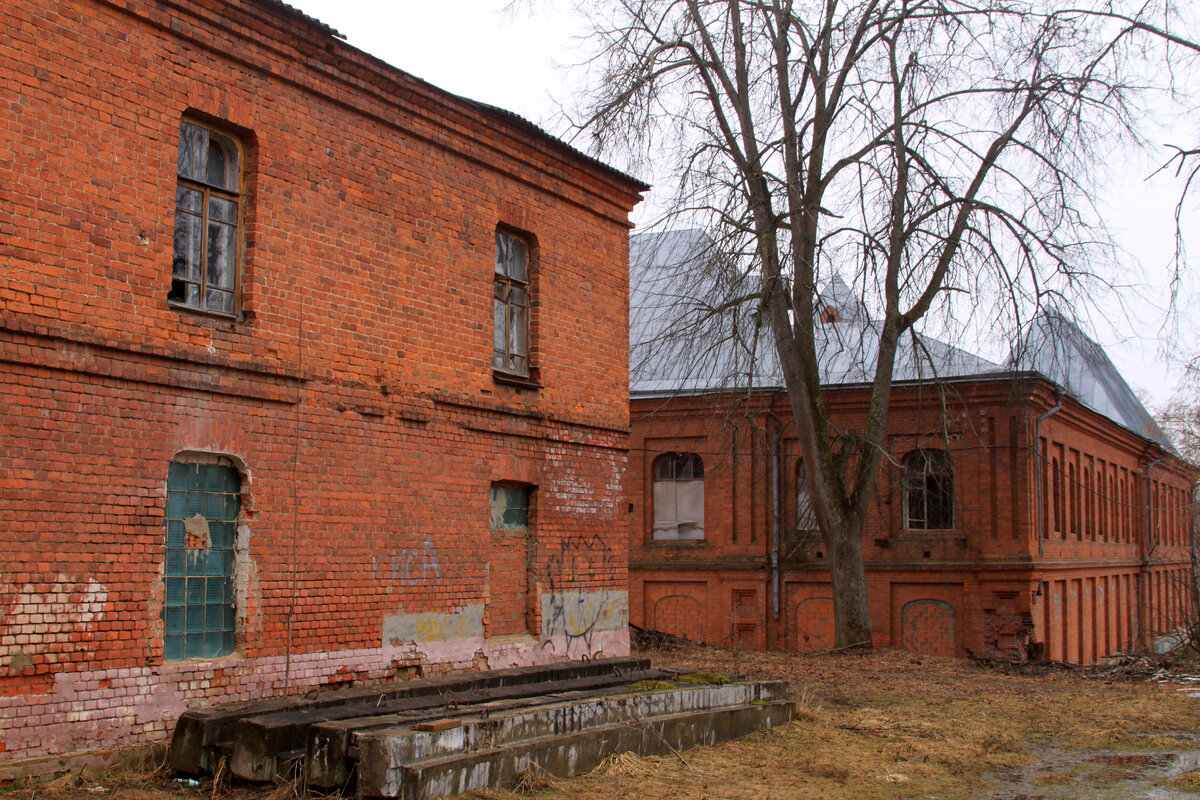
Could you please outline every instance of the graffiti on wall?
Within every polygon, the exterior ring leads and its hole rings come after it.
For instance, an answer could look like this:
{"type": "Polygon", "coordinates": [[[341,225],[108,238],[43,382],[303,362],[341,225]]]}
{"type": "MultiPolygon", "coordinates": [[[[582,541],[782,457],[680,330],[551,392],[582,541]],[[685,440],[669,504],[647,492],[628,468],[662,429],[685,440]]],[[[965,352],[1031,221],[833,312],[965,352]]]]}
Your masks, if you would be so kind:
{"type": "Polygon", "coordinates": [[[425,645],[437,643],[447,643],[483,637],[483,605],[470,605],[449,613],[428,612],[388,615],[383,618],[383,642],[392,647],[410,643],[425,645]]]}
{"type": "Polygon", "coordinates": [[[383,556],[372,556],[372,579],[402,586],[414,586],[442,579],[442,573],[437,549],[431,538],[426,538],[422,547],[398,550],[383,556]]]}
{"type": "Polygon", "coordinates": [[[622,573],[613,550],[599,533],[565,536],[553,545],[545,560],[545,584],[548,590],[541,595],[542,648],[555,649],[554,640],[564,640],[567,650],[582,649],[591,651],[594,637],[599,633],[626,630],[628,623],[628,594],[626,590],[603,589],[589,591],[578,588],[580,583],[598,579],[607,581],[622,573]]]}

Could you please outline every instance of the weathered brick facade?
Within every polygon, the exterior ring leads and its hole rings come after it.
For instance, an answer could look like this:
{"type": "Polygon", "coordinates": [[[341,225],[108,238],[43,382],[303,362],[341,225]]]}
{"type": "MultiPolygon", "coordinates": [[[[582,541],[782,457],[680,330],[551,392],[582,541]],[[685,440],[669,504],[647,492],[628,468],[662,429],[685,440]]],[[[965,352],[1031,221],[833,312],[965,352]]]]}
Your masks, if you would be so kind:
{"type": "MultiPolygon", "coordinates": [[[[626,332],[628,213],[644,187],[564,146],[512,115],[441,92],[346,45],[322,25],[270,0],[186,0],[179,3],[12,0],[0,11],[0,424],[5,448],[0,470],[0,759],[19,760],[161,739],[185,706],[435,671],[626,653],[626,520],[621,482],[628,426],[626,332]],[[233,314],[215,314],[193,307],[172,275],[185,188],[218,196],[203,174],[192,184],[177,163],[185,119],[242,153],[239,180],[227,184],[240,213],[233,262],[208,231],[206,257],[238,269],[189,278],[211,288],[234,284],[233,314]],[[529,245],[527,375],[509,376],[492,370],[496,231],[500,229],[529,245]],[[189,506],[179,514],[178,565],[163,539],[170,465],[209,464],[232,485],[229,524],[189,506]],[[531,505],[525,527],[497,528],[491,493],[495,486],[523,487],[531,505]],[[177,658],[220,643],[220,614],[221,568],[230,570],[234,651],[214,658],[177,658]],[[164,627],[183,650],[164,653],[164,627]]],[[[208,498],[197,483],[179,503],[208,498]]]]}
{"type": "MultiPolygon", "coordinates": [[[[893,462],[884,462],[863,540],[875,644],[943,655],[1039,655],[1081,664],[1147,642],[1181,624],[1190,602],[1191,472],[1158,445],[1069,398],[1039,425],[1038,418],[1056,406],[1055,385],[1036,375],[1020,375],[897,386],[893,394],[886,442],[893,462]],[[953,466],[953,526],[943,530],[914,530],[905,525],[900,460],[919,447],[946,451],[953,466]],[[1038,537],[1038,496],[1043,504],[1043,536],[1038,537]]],[[[628,489],[632,501],[630,532],[630,606],[632,623],[721,644],[798,651],[825,650],[834,644],[831,591],[820,534],[797,532],[797,469],[801,454],[790,424],[790,409],[782,392],[635,398],[631,405],[632,434],[628,489]],[[653,466],[659,455],[678,452],[699,454],[704,460],[704,537],[698,540],[654,539],[653,466]],[[779,566],[777,583],[770,564],[778,521],[779,566]]],[[[867,394],[861,387],[829,387],[825,394],[836,429],[862,429],[867,394]]]]}

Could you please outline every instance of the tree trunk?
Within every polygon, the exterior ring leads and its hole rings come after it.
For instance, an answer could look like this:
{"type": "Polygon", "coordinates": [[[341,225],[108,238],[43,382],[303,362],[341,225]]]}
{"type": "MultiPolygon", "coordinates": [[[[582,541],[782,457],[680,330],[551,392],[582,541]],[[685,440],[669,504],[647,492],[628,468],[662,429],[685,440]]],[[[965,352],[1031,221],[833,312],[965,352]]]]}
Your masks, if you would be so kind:
{"type": "Polygon", "coordinates": [[[835,633],[834,648],[859,646],[872,647],[872,637],[868,598],[862,547],[862,519],[844,521],[842,525],[824,536],[828,551],[833,595],[835,633]]]}

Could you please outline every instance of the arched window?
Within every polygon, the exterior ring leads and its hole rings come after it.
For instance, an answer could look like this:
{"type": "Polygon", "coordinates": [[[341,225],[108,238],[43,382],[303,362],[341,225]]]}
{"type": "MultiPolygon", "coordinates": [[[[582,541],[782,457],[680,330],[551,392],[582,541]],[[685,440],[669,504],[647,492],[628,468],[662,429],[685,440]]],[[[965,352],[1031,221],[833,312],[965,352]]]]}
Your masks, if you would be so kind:
{"type": "Polygon", "coordinates": [[[796,512],[796,530],[801,532],[818,531],[819,527],[815,513],[812,495],[807,476],[807,470],[804,462],[801,458],[797,463],[796,474],[797,499],[796,512]]]}
{"type": "Polygon", "coordinates": [[[183,120],[180,129],[172,278],[168,299],[179,306],[226,315],[236,314],[242,218],[242,147],[232,137],[194,121],[183,120]]]}
{"type": "Polygon", "coordinates": [[[903,460],[903,507],[904,525],[906,529],[928,530],[953,529],[954,483],[952,467],[948,455],[943,450],[916,450],[906,455],[903,460]]]}
{"type": "Polygon", "coordinates": [[[653,491],[654,521],[653,538],[663,540],[685,539],[696,540],[704,538],[704,494],[703,463],[700,457],[693,453],[672,453],[658,457],[654,463],[654,482],[653,491]]]}

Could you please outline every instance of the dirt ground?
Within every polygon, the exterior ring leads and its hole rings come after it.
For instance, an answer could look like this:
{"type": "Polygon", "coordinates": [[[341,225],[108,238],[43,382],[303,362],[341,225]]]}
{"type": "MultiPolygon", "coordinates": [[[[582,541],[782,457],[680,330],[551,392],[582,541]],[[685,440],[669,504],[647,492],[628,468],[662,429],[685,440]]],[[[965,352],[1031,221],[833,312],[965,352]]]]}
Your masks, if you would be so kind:
{"type": "MultiPolygon", "coordinates": [[[[948,800],[1053,800],[1057,798],[1150,798],[1168,800],[1200,797],[1200,683],[1185,677],[1149,681],[1050,666],[1007,667],[888,651],[800,656],[772,653],[741,653],[697,646],[643,652],[654,664],[789,681],[798,710],[792,724],[719,746],[688,751],[677,756],[641,759],[629,754],[617,756],[591,774],[567,780],[533,778],[518,792],[491,789],[472,796],[497,800],[534,797],[591,800],[632,797],[660,800],[803,798],[807,800],[883,800],[891,798],[944,798],[948,800]]],[[[0,790],[5,800],[287,800],[303,796],[303,787],[182,786],[167,772],[123,770],[96,776],[67,775],[51,783],[0,790]]]]}

